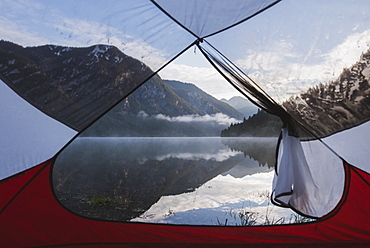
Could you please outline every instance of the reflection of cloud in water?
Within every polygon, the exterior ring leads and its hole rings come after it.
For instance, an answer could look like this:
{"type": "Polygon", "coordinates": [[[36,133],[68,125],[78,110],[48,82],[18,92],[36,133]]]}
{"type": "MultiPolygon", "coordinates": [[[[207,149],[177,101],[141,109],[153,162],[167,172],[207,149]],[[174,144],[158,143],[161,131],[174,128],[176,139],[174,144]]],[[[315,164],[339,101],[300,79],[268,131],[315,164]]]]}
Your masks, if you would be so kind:
{"type": "Polygon", "coordinates": [[[272,180],[274,171],[264,173],[260,173],[240,178],[235,178],[229,175],[224,176],[220,175],[206,183],[193,192],[172,196],[164,196],[139,218],[136,218],[131,221],[139,221],[165,223],[180,224],[211,225],[217,224],[217,220],[224,220],[228,218],[229,224],[232,225],[234,220],[227,214],[243,209],[252,212],[259,212],[259,219],[258,223],[262,224],[267,211],[271,211],[268,217],[275,220],[283,216],[289,219],[292,212],[288,209],[284,209],[273,206],[269,202],[268,196],[271,191],[272,180]]]}
{"type": "Polygon", "coordinates": [[[235,156],[239,154],[242,154],[242,152],[232,151],[229,149],[225,149],[223,150],[219,150],[218,153],[169,153],[164,155],[156,156],[154,159],[158,161],[162,161],[166,159],[173,158],[181,159],[186,160],[198,160],[202,159],[209,160],[213,160],[219,162],[225,161],[231,157],[235,156]]]}
{"type": "MultiPolygon", "coordinates": [[[[269,144],[276,144],[275,139],[247,138],[236,139],[212,138],[184,138],[176,137],[166,138],[135,137],[133,138],[86,138],[78,139],[74,142],[59,156],[54,168],[59,195],[64,199],[72,199],[69,195],[72,187],[78,195],[99,195],[108,194],[115,198],[127,200],[126,210],[123,214],[118,210],[111,210],[116,215],[125,220],[143,221],[145,215],[150,222],[166,222],[180,224],[216,224],[217,219],[225,218],[225,212],[246,208],[267,207],[267,196],[262,194],[270,189],[273,173],[260,173],[272,171],[270,166],[260,166],[266,164],[268,153],[274,153],[275,147],[269,144]],[[223,142],[228,142],[226,147],[223,142]]],[[[74,211],[73,200],[63,203],[74,211]]],[[[110,219],[113,214],[105,217],[110,219]]]]}

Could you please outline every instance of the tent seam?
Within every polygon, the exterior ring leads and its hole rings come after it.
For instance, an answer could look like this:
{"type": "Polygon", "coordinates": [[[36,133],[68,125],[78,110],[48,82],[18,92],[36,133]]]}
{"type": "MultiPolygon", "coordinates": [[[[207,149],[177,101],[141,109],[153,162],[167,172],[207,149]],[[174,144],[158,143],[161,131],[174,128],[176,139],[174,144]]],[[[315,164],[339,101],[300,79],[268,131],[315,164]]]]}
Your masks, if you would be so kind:
{"type": "Polygon", "coordinates": [[[252,18],[258,15],[282,1],[283,0],[278,0],[276,1],[264,8],[260,10],[252,15],[251,15],[246,18],[242,19],[242,20],[231,25],[227,27],[215,32],[210,34],[203,37],[201,38],[206,38],[217,34],[223,32],[236,26],[242,23],[247,21],[252,18]]]}
{"type": "Polygon", "coordinates": [[[11,204],[25,188],[37,178],[40,174],[48,165],[48,161],[50,161],[54,158],[48,160],[42,163],[44,163],[44,164],[28,181],[24,183],[24,184],[13,196],[8,202],[0,211],[0,215],[3,214],[3,213],[11,204]]]}

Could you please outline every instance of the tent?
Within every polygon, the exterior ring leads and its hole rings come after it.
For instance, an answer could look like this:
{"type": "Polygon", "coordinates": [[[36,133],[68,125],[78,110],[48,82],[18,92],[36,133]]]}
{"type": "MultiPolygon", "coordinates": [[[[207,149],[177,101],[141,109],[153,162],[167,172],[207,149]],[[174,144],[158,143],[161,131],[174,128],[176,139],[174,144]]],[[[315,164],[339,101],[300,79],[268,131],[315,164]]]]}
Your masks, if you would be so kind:
{"type": "MultiPolygon", "coordinates": [[[[226,1],[166,0],[104,1],[13,1],[1,0],[0,5],[3,13],[1,18],[0,107],[0,156],[1,160],[0,179],[0,241],[2,247],[117,247],[217,247],[222,246],[249,247],[314,247],[366,247],[370,244],[369,157],[369,121],[370,33],[369,4],[366,0],[344,1],[265,1],[240,0],[226,1]],[[292,209],[302,215],[318,220],[314,222],[301,224],[257,226],[210,226],[151,224],[87,218],[66,208],[56,196],[53,179],[54,164],[72,142],[147,82],[152,81],[166,68],[171,68],[176,60],[186,56],[187,51],[203,55],[223,79],[260,108],[280,118],[284,124],[279,140],[273,185],[272,202],[279,206],[292,209]],[[130,61],[121,67],[121,61],[130,61]]],[[[192,61],[185,58],[185,64],[178,70],[173,66],[174,75],[184,73],[192,61]]],[[[222,87],[211,83],[211,88],[222,87]]]]}

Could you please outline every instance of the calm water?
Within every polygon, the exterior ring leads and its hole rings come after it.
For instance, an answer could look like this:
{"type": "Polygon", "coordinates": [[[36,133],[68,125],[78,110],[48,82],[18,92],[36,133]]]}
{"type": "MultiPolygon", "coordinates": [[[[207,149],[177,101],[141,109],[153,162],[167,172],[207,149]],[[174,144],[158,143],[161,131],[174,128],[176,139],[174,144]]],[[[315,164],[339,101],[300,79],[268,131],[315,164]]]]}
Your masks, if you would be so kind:
{"type": "Polygon", "coordinates": [[[70,145],[58,158],[54,167],[54,189],[62,204],[76,213],[94,218],[115,220],[179,224],[212,225],[227,224],[233,225],[240,224],[240,213],[253,212],[260,224],[266,217],[278,219],[282,216],[289,218],[291,211],[271,206],[269,198],[274,170],[276,138],[79,138],[70,145]]]}

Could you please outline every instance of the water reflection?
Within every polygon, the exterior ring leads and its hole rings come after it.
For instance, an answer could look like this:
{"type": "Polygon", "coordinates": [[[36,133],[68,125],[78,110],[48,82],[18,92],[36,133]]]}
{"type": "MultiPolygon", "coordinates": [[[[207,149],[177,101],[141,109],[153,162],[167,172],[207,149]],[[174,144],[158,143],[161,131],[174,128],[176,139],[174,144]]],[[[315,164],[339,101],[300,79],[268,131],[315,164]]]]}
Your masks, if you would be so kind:
{"type": "MultiPolygon", "coordinates": [[[[240,195],[245,195],[252,189],[258,189],[258,183],[246,184],[248,175],[252,175],[262,172],[268,172],[273,170],[276,139],[272,138],[172,138],[79,138],[70,145],[58,158],[54,167],[53,181],[56,194],[63,205],[75,212],[82,215],[102,219],[107,219],[125,221],[148,221],[146,217],[151,216],[150,221],[160,222],[165,217],[171,217],[171,207],[175,206],[177,213],[189,211],[187,195],[192,194],[202,195],[202,191],[213,189],[204,199],[190,199],[193,204],[192,210],[205,211],[215,202],[225,201],[226,197],[228,203],[240,203],[240,195]],[[230,191],[228,184],[239,179],[238,191],[230,191]]],[[[187,217],[183,215],[183,219],[177,219],[172,223],[185,224],[187,217]]],[[[194,224],[213,224],[208,221],[194,224]]],[[[270,188],[272,182],[268,182],[270,188]]]]}
{"type": "Polygon", "coordinates": [[[266,166],[270,168],[275,166],[275,155],[274,153],[276,149],[276,145],[277,139],[273,138],[259,137],[261,138],[247,137],[243,138],[223,138],[221,143],[228,147],[233,151],[239,151],[243,152],[244,156],[247,156],[259,162],[259,165],[266,166]]]}

